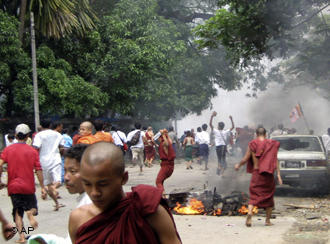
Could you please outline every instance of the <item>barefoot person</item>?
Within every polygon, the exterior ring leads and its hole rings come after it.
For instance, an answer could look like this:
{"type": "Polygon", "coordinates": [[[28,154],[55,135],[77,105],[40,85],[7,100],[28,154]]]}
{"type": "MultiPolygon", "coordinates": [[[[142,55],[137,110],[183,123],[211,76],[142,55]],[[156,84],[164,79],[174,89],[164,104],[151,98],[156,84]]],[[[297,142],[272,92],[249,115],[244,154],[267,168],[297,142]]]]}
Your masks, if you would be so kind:
{"type": "Polygon", "coordinates": [[[8,180],[7,189],[13,205],[13,216],[17,230],[20,234],[20,239],[15,242],[25,243],[25,236],[22,230],[24,228],[23,221],[24,212],[26,212],[30,225],[34,228],[38,228],[38,224],[34,217],[37,213],[37,200],[35,194],[36,189],[35,186],[34,170],[35,170],[41,187],[42,194],[46,193],[43,183],[43,177],[38,152],[32,147],[25,143],[29,135],[30,129],[26,124],[19,124],[16,128],[16,138],[18,142],[5,148],[1,154],[0,165],[0,184],[3,185],[1,182],[2,165],[7,163],[8,180]]]}
{"type": "MultiPolygon", "coordinates": [[[[0,218],[1,226],[3,237],[6,240],[10,240],[15,234],[15,232],[13,230],[14,226],[8,222],[8,221],[4,216],[1,210],[0,211],[0,218]]],[[[2,187],[1,185],[0,188],[2,187]]]]}
{"type": "MultiPolygon", "coordinates": [[[[84,151],[88,145],[84,144],[77,144],[70,148],[65,152],[65,165],[64,163],[65,174],[64,176],[66,188],[70,194],[80,194],[77,198],[77,208],[84,205],[92,203],[90,199],[84,190],[81,179],[80,174],[80,163],[82,155],[84,151]]],[[[71,244],[71,240],[68,233],[66,238],[61,237],[53,234],[38,234],[30,237],[27,244],[33,244],[38,243],[45,244],[43,243],[60,244],[71,244]]]]}
{"type": "Polygon", "coordinates": [[[250,142],[245,155],[239,164],[234,165],[237,171],[243,164],[247,163],[247,172],[252,174],[249,191],[250,191],[250,196],[248,208],[248,214],[246,222],[246,226],[250,227],[252,219],[252,211],[254,206],[266,209],[266,218],[265,225],[269,226],[273,224],[270,221],[272,210],[274,206],[274,201],[273,197],[275,192],[275,184],[274,173],[276,169],[277,171],[278,184],[282,184],[282,180],[280,174],[277,157],[277,153],[279,148],[279,142],[270,139],[266,139],[266,130],[261,127],[256,130],[257,138],[251,141],[250,142]]]}
{"type": "Polygon", "coordinates": [[[162,129],[164,130],[160,130],[161,135],[158,139],[160,143],[159,148],[159,154],[161,161],[161,168],[157,176],[156,181],[156,185],[164,194],[164,188],[163,184],[165,180],[171,176],[174,170],[174,162],[176,155],[172,145],[172,142],[168,135],[168,133],[166,129],[162,129]]]}
{"type": "MultiPolygon", "coordinates": [[[[62,135],[58,132],[49,128],[51,124],[49,120],[44,120],[41,122],[42,130],[36,134],[34,138],[33,145],[39,152],[42,169],[44,184],[46,186],[48,195],[51,197],[55,204],[54,211],[58,211],[59,208],[65,205],[58,203],[58,193],[57,188],[61,187],[61,158],[60,151],[64,146],[64,141],[62,135]]],[[[47,194],[43,194],[41,198],[46,199],[47,194]]]]}
{"type": "Polygon", "coordinates": [[[181,243],[177,233],[173,219],[165,203],[161,197],[162,191],[151,186],[142,185],[132,188],[132,192],[128,193],[124,193],[123,186],[128,180],[128,174],[125,169],[122,151],[113,144],[104,142],[98,142],[88,147],[85,151],[82,158],[80,172],[84,188],[91,199],[93,203],[89,205],[86,205],[72,211],[69,221],[69,231],[72,242],[77,244],[84,243],[92,243],[96,244],[111,243],[132,244],[145,243],[143,244],[156,243],[160,243],[177,244],[181,243]]]}

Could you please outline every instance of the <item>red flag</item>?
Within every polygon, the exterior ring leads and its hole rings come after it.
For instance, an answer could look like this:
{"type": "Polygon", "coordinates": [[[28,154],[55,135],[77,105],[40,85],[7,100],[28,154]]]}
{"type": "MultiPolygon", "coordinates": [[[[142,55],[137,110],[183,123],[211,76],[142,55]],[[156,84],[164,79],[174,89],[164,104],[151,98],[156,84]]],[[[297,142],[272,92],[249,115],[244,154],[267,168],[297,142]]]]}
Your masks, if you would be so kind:
{"type": "Polygon", "coordinates": [[[299,118],[303,116],[303,111],[302,113],[301,105],[299,104],[297,104],[292,110],[289,116],[292,123],[296,122],[299,118]]]}

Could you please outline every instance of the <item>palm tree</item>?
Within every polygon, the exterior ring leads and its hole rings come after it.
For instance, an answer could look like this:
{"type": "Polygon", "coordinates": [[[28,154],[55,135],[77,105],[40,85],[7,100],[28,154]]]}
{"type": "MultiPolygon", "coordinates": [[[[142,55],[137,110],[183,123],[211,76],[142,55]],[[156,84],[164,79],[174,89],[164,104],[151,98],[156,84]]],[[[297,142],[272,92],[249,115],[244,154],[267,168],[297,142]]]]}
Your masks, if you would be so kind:
{"type": "Polygon", "coordinates": [[[87,0],[13,0],[0,0],[0,8],[9,13],[17,16],[19,12],[20,23],[19,30],[19,36],[22,43],[25,23],[32,10],[34,13],[36,30],[44,36],[48,37],[59,38],[75,31],[79,34],[83,35],[88,30],[94,28],[94,22],[97,18],[90,6],[89,1],[87,0]]]}

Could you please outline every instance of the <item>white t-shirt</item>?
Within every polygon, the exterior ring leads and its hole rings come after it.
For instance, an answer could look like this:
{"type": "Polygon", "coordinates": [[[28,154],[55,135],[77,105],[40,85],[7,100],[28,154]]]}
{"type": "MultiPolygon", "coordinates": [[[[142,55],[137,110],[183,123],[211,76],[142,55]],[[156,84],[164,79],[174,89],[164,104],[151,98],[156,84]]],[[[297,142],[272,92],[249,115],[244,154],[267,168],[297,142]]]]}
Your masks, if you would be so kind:
{"type": "Polygon", "coordinates": [[[214,130],[215,144],[216,146],[227,145],[227,141],[228,141],[230,135],[230,131],[229,129],[227,130],[222,130],[214,129],[213,132],[214,130]]]}
{"type": "MultiPolygon", "coordinates": [[[[143,131],[141,131],[139,141],[138,143],[130,147],[133,148],[144,148],[144,145],[142,137],[145,136],[145,132],[143,131]]],[[[136,130],[131,131],[127,136],[127,141],[130,141],[136,132],[140,130],[134,129],[136,130]]]]}
{"type": "Polygon", "coordinates": [[[195,139],[195,143],[200,144],[201,138],[200,134],[202,133],[200,132],[196,132],[195,139]]]}
{"type": "Polygon", "coordinates": [[[210,144],[210,136],[208,132],[204,131],[202,131],[201,133],[200,131],[199,138],[199,144],[210,144]]]}
{"type": "Polygon", "coordinates": [[[127,143],[127,139],[125,133],[120,131],[112,131],[112,137],[114,140],[114,144],[118,146],[123,146],[123,142],[126,143],[127,143]]]}
{"type": "Polygon", "coordinates": [[[6,134],[5,137],[5,145],[6,147],[13,144],[18,142],[16,138],[11,142],[10,142],[8,138],[8,134],[6,134]]]}
{"type": "Polygon", "coordinates": [[[330,136],[326,134],[322,136],[322,140],[324,145],[327,152],[328,153],[330,153],[330,136]]]}
{"type": "Polygon", "coordinates": [[[35,138],[34,136],[33,146],[39,148],[40,159],[41,165],[43,169],[50,169],[55,166],[59,164],[61,164],[61,158],[59,150],[59,145],[64,146],[65,141],[64,140],[62,135],[58,132],[50,129],[46,129],[36,134],[35,138]]]}

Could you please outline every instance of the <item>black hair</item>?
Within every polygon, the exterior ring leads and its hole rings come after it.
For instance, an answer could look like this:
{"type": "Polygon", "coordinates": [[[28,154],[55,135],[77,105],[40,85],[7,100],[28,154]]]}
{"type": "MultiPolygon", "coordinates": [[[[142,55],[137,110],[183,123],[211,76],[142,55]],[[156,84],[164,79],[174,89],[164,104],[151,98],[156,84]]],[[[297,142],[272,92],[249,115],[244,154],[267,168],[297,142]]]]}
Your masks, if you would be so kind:
{"type": "Polygon", "coordinates": [[[8,133],[8,134],[7,138],[10,139],[15,139],[15,134],[13,133],[8,133]]]}
{"type": "Polygon", "coordinates": [[[197,130],[197,132],[201,132],[202,131],[201,127],[198,127],[197,130]]]}
{"type": "Polygon", "coordinates": [[[266,129],[262,127],[258,127],[256,130],[256,135],[259,136],[265,136],[267,131],[266,130],[266,129]]]}
{"type": "Polygon", "coordinates": [[[74,159],[79,163],[80,163],[83,153],[85,150],[89,145],[87,144],[77,144],[71,147],[65,152],[64,157],[66,157],[74,159]]]}
{"type": "Polygon", "coordinates": [[[40,124],[42,127],[42,128],[46,128],[44,129],[49,128],[50,128],[51,121],[47,119],[46,120],[42,120],[40,124]]]}
{"type": "Polygon", "coordinates": [[[174,130],[173,126],[169,126],[169,131],[174,131],[174,130]]]}
{"type": "Polygon", "coordinates": [[[20,140],[24,140],[28,137],[28,133],[26,134],[22,134],[24,133],[20,132],[16,134],[17,139],[20,140]]]}
{"type": "Polygon", "coordinates": [[[64,128],[62,131],[63,134],[69,134],[70,133],[70,129],[68,128],[64,128]]]}
{"type": "Polygon", "coordinates": [[[96,131],[102,131],[104,128],[104,122],[102,120],[98,119],[96,120],[94,120],[93,123],[94,126],[96,131]]]}
{"type": "Polygon", "coordinates": [[[52,122],[50,126],[50,128],[54,130],[55,129],[59,126],[63,124],[61,122],[57,120],[57,121],[52,122]]]}
{"type": "Polygon", "coordinates": [[[143,130],[147,130],[147,127],[144,126],[142,129],[143,130]]]}
{"type": "Polygon", "coordinates": [[[191,137],[192,134],[191,131],[187,131],[186,135],[187,137],[191,137]]]}
{"type": "Polygon", "coordinates": [[[112,126],[111,130],[113,131],[117,131],[118,130],[116,126],[112,126]]]}
{"type": "Polygon", "coordinates": [[[207,124],[203,124],[202,127],[203,130],[206,131],[208,127],[207,124]]]}
{"type": "Polygon", "coordinates": [[[135,124],[135,129],[141,129],[141,124],[137,122],[135,124]]]}
{"type": "Polygon", "coordinates": [[[224,122],[219,122],[218,125],[219,129],[222,130],[223,130],[225,126],[224,122]]]}

